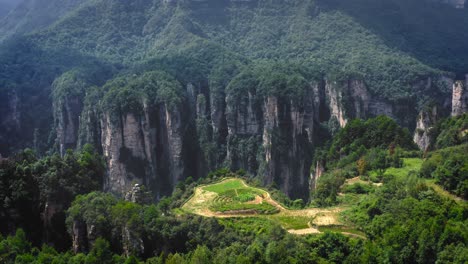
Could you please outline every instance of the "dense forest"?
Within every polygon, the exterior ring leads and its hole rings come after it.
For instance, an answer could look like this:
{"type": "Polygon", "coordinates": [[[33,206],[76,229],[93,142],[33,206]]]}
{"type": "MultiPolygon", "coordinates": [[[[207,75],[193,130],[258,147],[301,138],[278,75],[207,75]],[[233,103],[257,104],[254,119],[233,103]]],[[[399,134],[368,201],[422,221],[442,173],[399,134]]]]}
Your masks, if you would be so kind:
{"type": "Polygon", "coordinates": [[[468,255],[468,26],[468,10],[463,0],[125,0],[0,0],[0,263],[402,263],[468,263],[468,255]]]}
{"type": "MultiPolygon", "coordinates": [[[[353,120],[329,142],[329,152],[324,145],[323,157],[327,157],[327,173],[320,178],[312,200],[306,206],[329,206],[333,204],[351,204],[341,216],[363,233],[366,239],[343,234],[336,230],[317,235],[299,236],[290,234],[274,221],[251,218],[216,219],[180,213],[178,209],[192,194],[195,186],[208,183],[232,175],[252,181],[244,172],[232,173],[225,169],[214,172],[196,181],[190,178],[179,184],[171,196],[153,204],[149,190],[141,187],[124,199],[98,191],[102,185],[103,161],[89,145],[77,153],[69,152],[62,158],[56,155],[39,159],[29,149],[1,163],[2,222],[12,223],[8,228],[19,228],[14,235],[3,236],[0,245],[0,255],[4,263],[291,263],[464,263],[468,258],[468,232],[467,228],[468,210],[466,201],[448,196],[432,185],[432,179],[444,189],[466,199],[468,174],[467,144],[453,143],[444,135],[459,128],[462,121],[466,127],[466,116],[440,121],[439,143],[445,146],[425,155],[420,171],[412,170],[390,174],[386,172],[403,167],[404,157],[420,157],[424,154],[416,149],[407,131],[399,127],[393,120],[383,116],[365,121],[353,120]],[[68,201],[47,225],[41,225],[40,209],[51,205],[58,199],[68,201]],[[71,249],[71,238],[76,239],[77,223],[94,227],[86,240],[71,249]],[[379,188],[369,183],[356,183],[352,185],[343,185],[346,180],[354,177],[382,183],[379,188]],[[50,243],[40,246],[43,237],[50,243]],[[340,157],[333,156],[338,148],[340,157]]],[[[294,204],[272,190],[283,204],[294,204]]]]}

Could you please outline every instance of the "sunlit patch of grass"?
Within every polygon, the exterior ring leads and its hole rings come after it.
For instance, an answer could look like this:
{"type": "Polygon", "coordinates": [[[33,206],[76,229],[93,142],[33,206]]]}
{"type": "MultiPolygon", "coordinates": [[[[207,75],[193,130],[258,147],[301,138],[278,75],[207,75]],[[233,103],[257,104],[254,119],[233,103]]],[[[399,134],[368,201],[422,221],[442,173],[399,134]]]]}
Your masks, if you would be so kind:
{"type": "Polygon", "coordinates": [[[312,219],[312,218],[304,216],[296,216],[278,215],[274,215],[272,216],[268,216],[267,218],[277,222],[286,229],[293,229],[295,230],[308,228],[309,227],[309,223],[312,219]]]}
{"type": "Polygon", "coordinates": [[[354,228],[350,228],[345,226],[337,226],[334,225],[330,226],[320,226],[318,227],[319,231],[324,232],[335,232],[352,234],[358,237],[365,238],[365,233],[354,228]]]}
{"type": "MultiPolygon", "coordinates": [[[[384,175],[391,175],[397,177],[407,177],[409,173],[413,171],[415,172],[419,172],[424,161],[423,159],[417,158],[403,158],[403,166],[400,168],[395,168],[393,167],[386,169],[384,175]]],[[[378,174],[376,171],[370,171],[369,174],[370,178],[376,178],[378,174]]]]}
{"type": "Polygon", "coordinates": [[[219,183],[207,186],[202,189],[220,194],[229,190],[231,190],[245,188],[244,184],[242,182],[240,179],[230,179],[232,180],[227,180],[219,183]]]}

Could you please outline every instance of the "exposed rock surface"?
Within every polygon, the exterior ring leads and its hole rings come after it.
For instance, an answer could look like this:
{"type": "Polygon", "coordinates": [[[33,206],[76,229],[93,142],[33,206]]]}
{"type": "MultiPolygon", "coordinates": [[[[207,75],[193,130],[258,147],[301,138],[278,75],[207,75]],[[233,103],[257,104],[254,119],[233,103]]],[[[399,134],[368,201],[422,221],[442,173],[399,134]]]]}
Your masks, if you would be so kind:
{"type": "MultiPolygon", "coordinates": [[[[243,169],[253,175],[258,175],[265,184],[275,184],[293,198],[307,198],[310,187],[314,187],[323,167],[311,175],[310,170],[314,147],[318,144],[318,124],[335,118],[340,126],[344,126],[351,118],[365,118],[385,114],[395,118],[406,124],[413,124],[417,117],[417,112],[408,110],[408,104],[397,104],[383,100],[377,95],[371,93],[363,81],[354,79],[344,81],[336,82],[324,80],[320,82],[311,82],[304,90],[304,95],[299,98],[271,95],[260,95],[254,87],[235,92],[228,90],[210,90],[203,84],[195,85],[190,83],[185,86],[186,99],[179,105],[169,107],[164,103],[152,105],[141,99],[141,112],[115,113],[100,113],[97,108],[86,108],[81,115],[79,145],[89,143],[101,147],[108,166],[108,174],[105,184],[106,190],[120,194],[125,194],[133,189],[136,184],[146,185],[157,197],[170,194],[176,183],[190,176],[199,177],[216,168],[227,166],[233,170],[243,169]]],[[[414,89],[420,90],[433,89],[434,83],[430,78],[415,84],[414,89]]],[[[428,125],[419,121],[420,130],[428,125]]],[[[422,145],[428,140],[418,138],[422,145]]]]}
{"type": "Polygon", "coordinates": [[[467,73],[465,81],[457,81],[455,82],[453,87],[452,104],[452,116],[458,116],[464,113],[468,112],[468,75],[467,73]]]}
{"type": "Polygon", "coordinates": [[[72,231],[72,244],[73,252],[75,253],[86,252],[89,250],[87,234],[87,230],[86,223],[82,221],[76,220],[73,222],[72,231]]]}
{"type": "Polygon", "coordinates": [[[317,188],[317,184],[318,180],[323,174],[325,172],[325,168],[321,161],[317,161],[316,165],[314,170],[311,171],[310,185],[310,189],[313,190],[314,190],[317,188]]]}
{"type": "Polygon", "coordinates": [[[433,138],[431,136],[431,131],[438,120],[439,116],[437,107],[433,107],[425,111],[421,111],[417,120],[415,133],[414,134],[414,142],[418,145],[420,149],[424,151],[428,151],[431,146],[433,142],[432,143],[433,138]]]}
{"type": "MultiPolygon", "coordinates": [[[[333,118],[343,127],[351,118],[366,118],[382,114],[389,115],[408,127],[415,126],[415,119],[420,130],[428,130],[432,119],[425,115],[418,119],[416,105],[409,100],[402,103],[383,100],[379,94],[372,93],[364,81],[357,79],[340,81],[310,81],[300,97],[260,94],[255,87],[244,87],[240,93],[231,91],[227,88],[210,89],[209,83],[185,84],[185,98],[177,104],[170,106],[163,102],[149,102],[147,98],[141,98],[138,111],[111,112],[102,110],[99,105],[85,104],[87,98],[60,97],[54,102],[55,124],[57,139],[63,150],[69,147],[81,147],[87,143],[94,145],[106,159],[108,170],[105,180],[105,190],[122,195],[132,190],[136,184],[144,185],[157,197],[170,194],[177,183],[189,176],[197,178],[212,170],[222,167],[228,167],[233,170],[243,169],[252,175],[256,175],[267,184],[274,184],[293,198],[306,198],[321,173],[311,174],[310,170],[314,147],[320,143],[320,129],[333,118]]],[[[14,122],[20,113],[15,95],[10,93],[7,105],[1,106],[2,122],[23,126],[21,122],[14,122]]],[[[414,89],[424,94],[434,90],[437,81],[428,78],[414,84],[414,89]]],[[[414,138],[424,148],[430,143],[424,133],[414,138]]],[[[431,97],[441,97],[437,104],[444,108],[449,107],[444,102],[451,96],[437,95],[431,97]]],[[[453,104],[462,105],[463,89],[455,93],[460,99],[453,104]]]]}
{"type": "Polygon", "coordinates": [[[77,145],[78,135],[79,121],[83,106],[80,98],[76,96],[71,98],[67,97],[61,99],[54,103],[54,115],[56,124],[57,142],[59,149],[61,155],[63,156],[66,149],[74,149],[77,145]]]}

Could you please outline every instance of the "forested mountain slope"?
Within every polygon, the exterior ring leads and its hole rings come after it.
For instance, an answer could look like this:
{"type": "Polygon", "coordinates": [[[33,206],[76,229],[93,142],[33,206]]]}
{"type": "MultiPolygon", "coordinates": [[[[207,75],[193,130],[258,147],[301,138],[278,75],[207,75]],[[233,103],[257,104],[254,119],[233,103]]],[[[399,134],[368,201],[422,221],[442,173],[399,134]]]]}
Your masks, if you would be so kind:
{"type": "Polygon", "coordinates": [[[468,15],[467,10],[438,2],[420,0],[338,1],[274,1],[258,0],[152,1],[148,0],[128,1],[93,0],[85,1],[24,1],[3,20],[0,28],[5,36],[0,49],[0,152],[4,157],[24,147],[33,147],[40,153],[55,151],[63,154],[67,148],[79,148],[89,142],[104,155],[108,168],[105,189],[117,193],[125,193],[135,181],[147,185],[159,196],[171,193],[176,183],[190,175],[196,177],[223,165],[235,170],[244,169],[266,184],[274,183],[291,196],[306,198],[309,194],[310,168],[315,147],[352,118],[365,118],[382,114],[389,115],[411,130],[415,128],[419,112],[435,106],[439,116],[447,116],[452,110],[453,82],[461,78],[461,94],[467,93],[463,73],[468,72],[468,15]]]}

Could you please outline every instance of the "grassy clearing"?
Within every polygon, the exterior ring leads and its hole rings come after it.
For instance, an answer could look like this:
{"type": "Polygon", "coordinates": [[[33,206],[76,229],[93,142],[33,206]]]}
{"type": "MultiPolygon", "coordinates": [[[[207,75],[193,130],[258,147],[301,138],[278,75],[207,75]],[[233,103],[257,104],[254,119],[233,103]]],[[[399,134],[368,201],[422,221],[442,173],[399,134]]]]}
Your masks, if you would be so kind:
{"type": "Polygon", "coordinates": [[[219,183],[203,187],[203,190],[209,192],[215,193],[218,195],[212,201],[209,206],[209,210],[216,212],[245,211],[252,211],[259,214],[272,214],[278,212],[278,209],[274,206],[261,200],[257,203],[247,203],[255,200],[257,196],[263,197],[266,193],[265,191],[247,186],[241,179],[230,179],[219,183]]]}
{"type": "Polygon", "coordinates": [[[223,212],[238,211],[253,211],[259,214],[273,214],[279,211],[277,208],[272,205],[267,203],[253,204],[248,204],[248,203],[231,200],[218,200],[214,199],[216,200],[209,206],[209,209],[215,212],[220,212],[225,213],[223,212]]]}
{"type": "Polygon", "coordinates": [[[365,233],[362,232],[356,229],[351,228],[344,226],[335,226],[331,225],[333,226],[320,226],[318,227],[319,231],[324,232],[337,232],[351,234],[362,238],[366,238],[365,233]]]}
{"type": "MultiPolygon", "coordinates": [[[[384,175],[391,175],[397,177],[407,177],[410,172],[419,172],[424,161],[423,159],[417,158],[403,158],[403,166],[400,168],[395,168],[393,167],[386,169],[384,175]]],[[[378,178],[378,174],[377,171],[369,171],[369,176],[371,180],[378,178]]]]}
{"type": "MultiPolygon", "coordinates": [[[[214,192],[218,194],[225,193],[225,192],[230,190],[247,188],[240,179],[231,179],[222,182],[204,187],[203,189],[207,191],[214,192]]],[[[255,189],[253,188],[248,188],[251,189],[255,189]]]]}
{"type": "Polygon", "coordinates": [[[330,225],[343,225],[339,219],[339,215],[344,209],[344,207],[323,208],[307,208],[299,210],[291,210],[283,207],[271,198],[270,194],[263,190],[246,185],[244,181],[240,179],[226,179],[224,181],[214,184],[196,188],[193,196],[182,206],[181,211],[183,212],[196,214],[208,217],[216,217],[221,219],[227,225],[233,225],[242,229],[250,229],[249,225],[260,233],[262,229],[261,226],[267,224],[278,224],[291,233],[300,235],[321,233],[313,226],[330,225]]]}
{"type": "Polygon", "coordinates": [[[436,184],[436,183],[434,179],[428,179],[425,181],[428,186],[434,189],[434,191],[438,193],[440,196],[451,199],[459,203],[466,202],[466,201],[459,197],[453,194],[452,194],[441,187],[440,185],[436,184]]]}
{"type": "Polygon", "coordinates": [[[309,228],[309,224],[313,219],[313,218],[305,216],[291,216],[279,214],[280,215],[276,215],[268,216],[267,218],[273,221],[275,221],[279,223],[284,228],[289,230],[290,229],[296,230],[309,228]]]}

